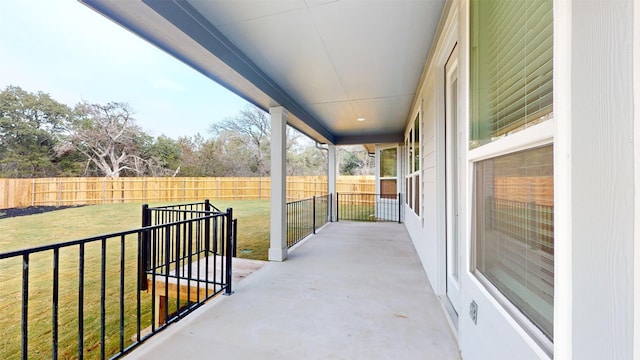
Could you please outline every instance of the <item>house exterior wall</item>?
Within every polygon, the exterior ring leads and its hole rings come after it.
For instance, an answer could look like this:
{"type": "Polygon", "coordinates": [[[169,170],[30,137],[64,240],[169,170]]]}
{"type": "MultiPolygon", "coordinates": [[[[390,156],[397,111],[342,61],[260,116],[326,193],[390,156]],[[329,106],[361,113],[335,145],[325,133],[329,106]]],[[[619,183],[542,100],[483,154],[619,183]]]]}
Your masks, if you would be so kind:
{"type": "MultiPolygon", "coordinates": [[[[453,319],[463,359],[578,359],[603,358],[622,359],[640,356],[640,309],[635,308],[640,298],[640,245],[633,245],[640,222],[638,213],[638,179],[634,180],[634,170],[640,169],[640,146],[633,142],[640,139],[640,124],[633,110],[640,107],[640,101],[634,91],[640,89],[638,70],[639,39],[638,6],[629,1],[554,1],[554,118],[538,129],[520,133],[536,142],[554,144],[555,230],[554,341],[549,350],[532,336],[478,279],[473,272],[471,233],[472,163],[466,156],[461,167],[461,201],[464,209],[459,224],[463,237],[460,256],[462,262],[460,303],[457,316],[453,319]],[[471,301],[478,305],[477,324],[468,315],[471,301]]],[[[410,125],[417,113],[421,113],[422,209],[420,217],[405,205],[405,224],[435,292],[446,303],[446,192],[444,148],[444,66],[453,45],[457,43],[459,54],[460,105],[458,110],[467,131],[470,114],[469,92],[469,1],[448,2],[408,120],[410,125]]],[[[468,154],[466,141],[458,150],[468,154]]]]}
{"type": "MultiPolygon", "coordinates": [[[[422,127],[423,131],[422,142],[423,169],[422,177],[423,181],[422,192],[422,217],[409,232],[414,235],[412,239],[425,266],[425,270],[430,279],[439,279],[438,273],[444,254],[442,244],[437,241],[438,237],[438,212],[439,194],[437,186],[438,182],[436,167],[436,119],[434,94],[432,92],[427,95],[423,103],[422,116],[422,127]]],[[[442,281],[431,281],[432,287],[436,293],[444,293],[444,285],[442,281]]]]}
{"type": "Polygon", "coordinates": [[[560,217],[556,219],[557,246],[555,323],[556,351],[558,358],[631,358],[633,351],[633,315],[635,311],[633,297],[634,210],[633,105],[633,42],[639,40],[633,38],[633,1],[573,1],[555,3],[556,35],[555,40],[556,70],[555,75],[556,97],[556,167],[559,171],[556,176],[556,210],[560,217]]]}

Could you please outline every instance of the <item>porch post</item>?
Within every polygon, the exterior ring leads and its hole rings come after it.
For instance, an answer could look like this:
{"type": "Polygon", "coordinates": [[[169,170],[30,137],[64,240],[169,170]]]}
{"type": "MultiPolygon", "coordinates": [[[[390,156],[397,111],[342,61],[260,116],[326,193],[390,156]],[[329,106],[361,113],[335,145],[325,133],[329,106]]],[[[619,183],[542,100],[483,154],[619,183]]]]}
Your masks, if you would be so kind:
{"type": "Polygon", "coordinates": [[[270,108],[271,122],[271,142],[270,146],[271,156],[271,207],[269,261],[284,261],[287,257],[286,230],[286,117],[287,111],[282,107],[274,107],[270,108]]]}
{"type": "Polygon", "coordinates": [[[327,166],[328,174],[327,178],[328,180],[328,193],[331,194],[331,213],[328,220],[333,221],[337,220],[335,215],[337,207],[336,183],[338,170],[337,169],[338,164],[337,159],[337,154],[336,145],[330,144],[328,146],[328,168],[327,166]]]}

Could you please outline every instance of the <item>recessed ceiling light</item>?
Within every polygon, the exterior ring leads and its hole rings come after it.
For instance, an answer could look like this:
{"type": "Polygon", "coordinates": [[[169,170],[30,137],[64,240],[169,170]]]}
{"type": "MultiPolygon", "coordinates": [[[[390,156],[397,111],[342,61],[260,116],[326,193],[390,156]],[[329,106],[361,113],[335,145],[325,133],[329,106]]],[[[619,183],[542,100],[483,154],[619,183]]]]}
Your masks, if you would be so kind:
{"type": "Polygon", "coordinates": [[[362,122],[366,120],[364,117],[361,117],[357,118],[358,123],[359,122],[362,122]]]}

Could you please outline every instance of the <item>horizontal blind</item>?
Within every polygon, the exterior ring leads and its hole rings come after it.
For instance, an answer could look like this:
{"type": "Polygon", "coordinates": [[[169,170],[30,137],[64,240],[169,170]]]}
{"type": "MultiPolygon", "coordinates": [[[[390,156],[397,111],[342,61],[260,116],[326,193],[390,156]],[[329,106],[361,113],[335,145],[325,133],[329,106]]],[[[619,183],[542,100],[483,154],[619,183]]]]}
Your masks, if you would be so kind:
{"type": "Polygon", "coordinates": [[[478,119],[488,127],[485,142],[513,131],[547,119],[553,110],[553,69],[552,64],[553,42],[552,0],[487,0],[475,2],[474,6],[488,8],[475,11],[479,14],[475,19],[474,31],[478,33],[475,38],[480,39],[476,45],[484,48],[474,61],[484,62],[480,67],[488,73],[481,79],[485,85],[482,89],[487,94],[479,94],[475,96],[486,108],[479,115],[487,119],[478,119]]]}

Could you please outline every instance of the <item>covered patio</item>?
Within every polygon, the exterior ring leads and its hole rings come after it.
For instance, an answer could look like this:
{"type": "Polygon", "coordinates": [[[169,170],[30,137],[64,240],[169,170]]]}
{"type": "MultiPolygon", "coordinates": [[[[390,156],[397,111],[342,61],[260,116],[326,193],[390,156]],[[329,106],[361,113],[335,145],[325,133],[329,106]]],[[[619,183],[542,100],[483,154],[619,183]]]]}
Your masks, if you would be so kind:
{"type": "Polygon", "coordinates": [[[155,336],[127,356],[134,359],[159,358],[261,358],[297,359],[324,358],[366,359],[374,358],[431,359],[460,359],[458,345],[442,310],[441,303],[433,292],[404,225],[393,223],[362,223],[342,222],[328,224],[292,249],[286,262],[269,262],[256,272],[234,285],[235,293],[231,296],[219,296],[189,316],[155,336]]]}

